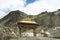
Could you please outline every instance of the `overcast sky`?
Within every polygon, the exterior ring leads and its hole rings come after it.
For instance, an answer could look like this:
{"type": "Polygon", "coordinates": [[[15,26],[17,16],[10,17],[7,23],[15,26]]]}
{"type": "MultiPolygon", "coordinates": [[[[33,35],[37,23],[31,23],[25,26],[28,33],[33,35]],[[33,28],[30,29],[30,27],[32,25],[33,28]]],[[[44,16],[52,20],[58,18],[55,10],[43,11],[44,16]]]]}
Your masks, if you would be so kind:
{"type": "Polygon", "coordinates": [[[58,9],[60,9],[60,0],[0,0],[0,18],[4,17],[6,15],[11,11],[15,10],[19,10],[26,13],[30,15],[35,15],[40,13],[44,11],[50,11],[48,12],[55,11],[58,9]]]}

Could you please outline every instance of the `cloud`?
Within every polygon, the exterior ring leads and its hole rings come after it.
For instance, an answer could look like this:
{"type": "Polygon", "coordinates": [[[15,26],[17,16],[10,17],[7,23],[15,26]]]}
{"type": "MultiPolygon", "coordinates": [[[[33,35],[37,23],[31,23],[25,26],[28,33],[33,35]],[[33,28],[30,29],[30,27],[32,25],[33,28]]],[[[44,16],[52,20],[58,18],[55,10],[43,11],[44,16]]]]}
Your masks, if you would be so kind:
{"type": "Polygon", "coordinates": [[[8,15],[2,11],[0,11],[0,20],[2,18],[6,15],[8,15]]]}
{"type": "Polygon", "coordinates": [[[35,15],[40,13],[44,11],[49,11],[50,12],[55,11],[60,8],[60,4],[59,6],[60,2],[60,0],[41,0],[37,1],[33,3],[28,5],[25,9],[26,10],[22,10],[28,14],[35,15]]]}
{"type": "Polygon", "coordinates": [[[14,10],[17,10],[22,8],[24,4],[23,5],[23,0],[0,0],[0,18],[3,18],[1,17],[6,16],[6,13],[7,15],[10,11],[14,10]]]}
{"type": "Polygon", "coordinates": [[[24,12],[30,15],[35,15],[40,13],[44,11],[55,11],[60,8],[60,5],[59,5],[60,4],[60,0],[39,0],[40,1],[36,0],[36,1],[32,1],[33,2],[27,3],[27,4],[30,4],[25,7],[24,7],[25,4],[24,3],[26,3],[26,0],[0,0],[0,10],[1,12],[0,12],[0,17],[2,17],[4,15],[8,14],[8,12],[12,11],[12,10],[19,10],[21,11],[24,12]],[[2,14],[1,13],[2,13],[2,14]],[[2,15],[2,16],[1,15],[2,15]]]}

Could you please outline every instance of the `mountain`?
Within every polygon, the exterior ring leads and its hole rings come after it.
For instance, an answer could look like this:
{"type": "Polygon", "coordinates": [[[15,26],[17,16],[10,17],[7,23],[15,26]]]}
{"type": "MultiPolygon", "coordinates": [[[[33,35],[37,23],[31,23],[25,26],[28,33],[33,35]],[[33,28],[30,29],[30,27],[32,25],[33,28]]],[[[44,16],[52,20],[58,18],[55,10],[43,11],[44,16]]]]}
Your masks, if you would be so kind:
{"type": "Polygon", "coordinates": [[[2,40],[10,40],[7,38],[15,38],[20,36],[19,32],[19,28],[15,25],[18,25],[16,23],[23,19],[23,18],[27,16],[27,14],[25,14],[25,13],[18,10],[14,11],[11,11],[8,15],[7,14],[4,18],[0,19],[0,29],[1,27],[0,33],[0,37],[2,40]],[[4,39],[2,39],[2,38],[3,38],[4,39]]]}
{"type": "Polygon", "coordinates": [[[18,10],[14,11],[11,11],[10,13],[0,20],[0,24],[4,24],[5,26],[9,26],[14,25],[14,22],[15,24],[18,20],[19,21],[24,18],[27,14],[24,13],[18,10]]]}
{"type": "MultiPolygon", "coordinates": [[[[37,32],[39,33],[41,30],[41,28],[47,31],[48,30],[52,28],[54,29],[55,27],[59,26],[60,28],[60,8],[59,10],[52,12],[48,12],[46,11],[41,13],[37,15],[28,15],[23,12],[19,11],[20,10],[12,11],[10,13],[0,20],[0,29],[1,27],[0,34],[1,36],[0,35],[0,39],[2,35],[3,33],[3,36],[8,38],[9,37],[15,37],[15,38],[20,36],[20,32],[19,34],[20,31],[16,24],[18,21],[19,23],[19,21],[24,19],[25,20],[29,20],[27,19],[32,20],[33,20],[37,22],[39,24],[38,28],[35,28],[39,30],[37,32]]],[[[29,31],[31,29],[22,28],[22,32],[24,30],[28,31],[27,30],[29,31]]],[[[4,39],[4,38],[3,37],[3,39],[4,39]]]]}
{"type": "Polygon", "coordinates": [[[60,8],[59,10],[52,12],[48,12],[46,11],[39,14],[35,17],[35,21],[44,29],[45,28],[49,29],[50,28],[60,26],[60,8]]]}

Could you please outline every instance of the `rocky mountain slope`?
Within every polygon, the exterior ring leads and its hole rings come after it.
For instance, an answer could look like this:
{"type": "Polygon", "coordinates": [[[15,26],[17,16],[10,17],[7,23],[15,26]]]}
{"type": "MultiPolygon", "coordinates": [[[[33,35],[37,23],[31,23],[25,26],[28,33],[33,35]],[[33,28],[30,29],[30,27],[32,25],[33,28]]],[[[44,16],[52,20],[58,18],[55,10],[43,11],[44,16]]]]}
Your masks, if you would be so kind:
{"type": "Polygon", "coordinates": [[[19,37],[19,29],[16,25],[16,23],[24,18],[27,14],[24,13],[18,10],[14,11],[11,11],[10,13],[0,20],[0,36],[1,40],[9,40],[9,38],[15,38],[19,37]]]}
{"type": "MultiPolygon", "coordinates": [[[[28,15],[18,10],[10,12],[10,13],[0,20],[0,26],[1,30],[0,28],[1,33],[0,34],[2,37],[13,37],[11,38],[16,37],[20,37],[17,35],[21,35],[19,33],[19,29],[16,25],[16,23],[26,17],[32,18],[31,19],[36,21],[39,25],[39,29],[41,27],[45,30],[49,30],[50,28],[60,26],[60,8],[59,10],[52,12],[48,12],[46,11],[41,13],[37,15],[28,15]],[[3,35],[4,36],[2,36],[2,35],[3,35]]],[[[0,36],[0,38],[1,38],[1,37],[0,36]]]]}
{"type": "Polygon", "coordinates": [[[18,20],[19,21],[24,18],[27,14],[24,13],[18,10],[14,11],[10,12],[10,13],[0,20],[0,24],[4,24],[5,26],[9,26],[14,25],[14,22],[15,24],[18,20]]]}
{"type": "Polygon", "coordinates": [[[60,8],[59,10],[52,12],[48,12],[46,11],[41,13],[36,16],[35,20],[38,24],[39,23],[40,26],[44,28],[45,27],[46,28],[50,28],[60,26],[60,8]]]}

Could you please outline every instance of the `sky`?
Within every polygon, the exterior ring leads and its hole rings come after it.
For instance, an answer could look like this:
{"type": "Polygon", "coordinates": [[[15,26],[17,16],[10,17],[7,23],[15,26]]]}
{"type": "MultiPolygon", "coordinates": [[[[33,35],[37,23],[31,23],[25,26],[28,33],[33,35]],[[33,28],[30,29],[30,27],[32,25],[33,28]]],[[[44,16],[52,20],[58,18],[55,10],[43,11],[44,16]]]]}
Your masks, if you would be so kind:
{"type": "Polygon", "coordinates": [[[29,15],[36,15],[42,12],[46,11],[50,12],[55,11],[59,9],[60,9],[60,0],[0,0],[0,19],[7,15],[8,13],[15,10],[19,10],[29,15]]]}

